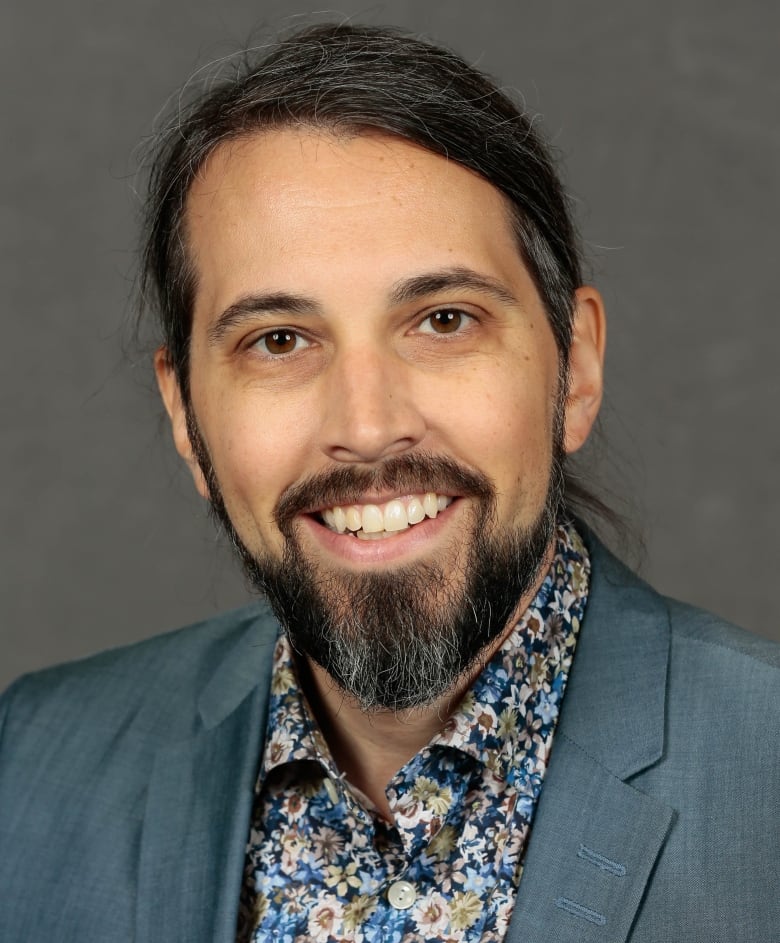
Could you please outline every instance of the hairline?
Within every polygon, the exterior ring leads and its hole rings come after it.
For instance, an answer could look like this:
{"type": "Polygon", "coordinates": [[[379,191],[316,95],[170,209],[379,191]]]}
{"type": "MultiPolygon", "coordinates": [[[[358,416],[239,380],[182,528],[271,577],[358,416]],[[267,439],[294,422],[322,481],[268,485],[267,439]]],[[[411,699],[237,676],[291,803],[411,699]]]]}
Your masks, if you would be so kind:
{"type": "MultiPolygon", "coordinates": [[[[209,144],[187,167],[188,179],[176,217],[171,239],[178,243],[182,256],[182,274],[184,281],[184,290],[190,297],[189,322],[185,345],[183,363],[171,364],[175,371],[182,395],[186,401],[190,401],[190,344],[194,322],[194,306],[198,283],[198,275],[194,255],[188,233],[188,217],[191,192],[196,180],[207,172],[207,165],[223,148],[240,145],[244,141],[285,131],[310,132],[344,143],[363,137],[401,141],[453,163],[487,183],[500,198],[519,257],[530,278],[548,322],[553,327],[547,300],[537,286],[523,240],[521,226],[525,219],[523,211],[508,194],[485,175],[441,150],[402,134],[367,122],[349,122],[341,118],[319,121],[292,116],[269,120],[260,125],[227,133],[209,144]]],[[[568,386],[569,349],[563,349],[557,332],[552,330],[559,356],[559,378],[564,387],[568,386]]],[[[162,346],[167,355],[171,354],[166,340],[162,346]]]]}

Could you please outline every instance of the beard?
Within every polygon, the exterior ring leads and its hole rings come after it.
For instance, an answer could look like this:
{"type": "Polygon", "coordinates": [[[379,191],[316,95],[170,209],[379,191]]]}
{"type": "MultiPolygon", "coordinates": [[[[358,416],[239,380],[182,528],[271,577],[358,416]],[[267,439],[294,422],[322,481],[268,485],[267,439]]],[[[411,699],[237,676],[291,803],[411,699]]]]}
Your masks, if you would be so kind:
{"type": "Polygon", "coordinates": [[[212,512],[235,548],[250,584],[267,598],[297,656],[320,664],[340,689],[364,711],[404,711],[425,706],[442,697],[480,663],[490,645],[504,633],[521,599],[538,583],[564,502],[562,436],[556,429],[549,481],[543,506],[531,525],[499,526],[495,485],[483,474],[448,458],[420,452],[393,457],[372,468],[344,466],[309,477],[285,490],[274,510],[275,521],[285,540],[281,559],[253,551],[242,541],[229,516],[209,454],[192,412],[188,409],[188,426],[192,447],[208,485],[212,512]],[[366,492],[385,490],[405,494],[439,491],[471,499],[470,520],[435,559],[376,572],[359,573],[328,566],[306,552],[299,539],[295,518],[313,508],[352,505],[366,492]]]}

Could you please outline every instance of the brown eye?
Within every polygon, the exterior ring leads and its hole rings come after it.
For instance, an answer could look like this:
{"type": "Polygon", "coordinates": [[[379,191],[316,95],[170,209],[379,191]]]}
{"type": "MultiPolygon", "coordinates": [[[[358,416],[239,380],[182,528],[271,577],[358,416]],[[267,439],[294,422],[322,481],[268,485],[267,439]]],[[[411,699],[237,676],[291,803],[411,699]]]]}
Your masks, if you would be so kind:
{"type": "Polygon", "coordinates": [[[428,316],[421,326],[420,330],[424,333],[451,334],[458,332],[471,319],[470,316],[456,309],[441,309],[428,316]]]}
{"type": "Polygon", "coordinates": [[[275,355],[279,355],[288,354],[308,345],[298,334],[291,330],[285,329],[280,329],[264,335],[257,342],[268,354],[275,355]]]}

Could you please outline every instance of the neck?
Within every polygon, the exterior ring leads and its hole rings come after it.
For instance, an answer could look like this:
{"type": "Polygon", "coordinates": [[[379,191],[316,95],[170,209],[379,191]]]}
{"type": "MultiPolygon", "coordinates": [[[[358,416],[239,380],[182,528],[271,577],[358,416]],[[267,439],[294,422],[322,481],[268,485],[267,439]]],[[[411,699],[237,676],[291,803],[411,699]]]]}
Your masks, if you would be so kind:
{"type": "Polygon", "coordinates": [[[382,710],[369,713],[364,711],[337,686],[329,675],[317,665],[310,665],[311,689],[308,693],[311,706],[338,768],[350,784],[361,790],[388,821],[393,819],[385,793],[386,787],[397,771],[428,743],[441,729],[463,693],[448,692],[447,696],[423,707],[401,712],[382,710]]]}
{"type": "Polygon", "coordinates": [[[313,711],[338,768],[348,781],[366,795],[387,821],[394,819],[386,795],[386,788],[393,776],[440,732],[486,664],[500,648],[511,633],[519,618],[534,598],[551,564],[554,552],[554,541],[548,550],[536,584],[520,601],[513,615],[502,632],[483,652],[477,663],[467,672],[441,697],[420,707],[401,712],[379,710],[369,713],[364,710],[339,687],[325,670],[309,660],[303,684],[313,711]]]}

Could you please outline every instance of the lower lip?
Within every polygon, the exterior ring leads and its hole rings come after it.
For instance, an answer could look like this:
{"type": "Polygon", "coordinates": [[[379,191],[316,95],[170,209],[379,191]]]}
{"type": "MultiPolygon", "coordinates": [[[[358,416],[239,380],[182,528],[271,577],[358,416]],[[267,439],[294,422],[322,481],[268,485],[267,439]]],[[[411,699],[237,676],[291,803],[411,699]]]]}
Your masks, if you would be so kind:
{"type": "Polygon", "coordinates": [[[299,519],[305,531],[325,552],[346,562],[360,565],[383,564],[398,561],[406,561],[430,551],[431,545],[459,516],[462,500],[457,498],[434,518],[427,518],[419,523],[385,538],[365,540],[356,537],[349,533],[341,534],[331,530],[312,516],[305,515],[299,519]]]}

